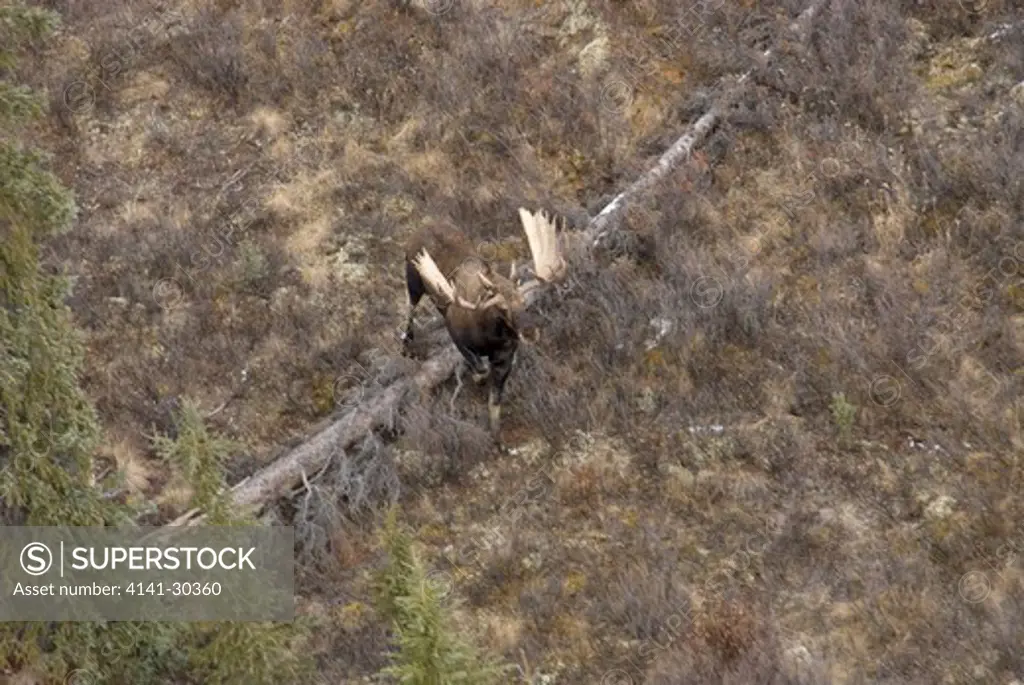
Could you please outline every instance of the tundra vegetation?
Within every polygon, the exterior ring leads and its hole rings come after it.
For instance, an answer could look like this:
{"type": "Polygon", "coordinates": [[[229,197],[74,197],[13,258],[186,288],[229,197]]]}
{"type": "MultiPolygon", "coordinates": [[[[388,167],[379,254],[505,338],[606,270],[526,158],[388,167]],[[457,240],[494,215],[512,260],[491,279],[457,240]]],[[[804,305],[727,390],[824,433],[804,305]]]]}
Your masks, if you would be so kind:
{"type": "Polygon", "coordinates": [[[1016,0],[823,0],[802,36],[787,28],[807,4],[799,0],[682,1],[254,0],[44,0],[0,8],[0,336],[0,484],[5,522],[168,523],[199,506],[215,521],[252,517],[223,494],[306,437],[426,367],[453,343],[433,306],[415,311],[417,359],[402,355],[409,303],[402,269],[405,243],[428,219],[457,226],[472,250],[492,264],[531,263],[517,208],[544,208],[578,232],[747,72],[749,77],[695,153],[635,203],[600,247],[572,254],[566,279],[530,304],[541,337],[520,349],[505,392],[500,432],[511,453],[499,456],[487,431],[486,388],[451,380],[409,395],[399,412],[265,504],[259,521],[296,526],[298,621],[295,625],[7,624],[0,631],[0,669],[15,682],[61,683],[76,668],[110,682],[456,682],[446,669],[504,682],[621,685],[693,683],[1009,683],[1024,679],[1024,593],[1021,406],[1024,348],[1024,27],[1016,0]],[[384,525],[393,506],[403,524],[384,525]]]}

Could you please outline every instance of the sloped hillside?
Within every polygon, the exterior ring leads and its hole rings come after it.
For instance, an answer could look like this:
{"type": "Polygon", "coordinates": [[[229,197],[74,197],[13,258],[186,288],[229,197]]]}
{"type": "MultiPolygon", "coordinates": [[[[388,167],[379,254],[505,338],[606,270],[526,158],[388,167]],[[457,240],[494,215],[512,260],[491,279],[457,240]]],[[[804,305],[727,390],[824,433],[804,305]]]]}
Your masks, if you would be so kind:
{"type": "Polygon", "coordinates": [[[452,218],[495,259],[525,258],[516,208],[545,206],[579,229],[721,96],[725,80],[753,68],[749,87],[696,155],[626,216],[620,240],[575,267],[570,283],[546,307],[542,341],[524,349],[510,383],[503,421],[514,454],[499,456],[486,439],[486,391],[467,385],[451,403],[455,380],[413,403],[389,432],[332,461],[306,494],[270,513],[299,530],[303,609],[327,621],[317,646],[323,682],[364,682],[386,662],[386,626],[371,606],[367,575],[382,557],[375,543],[378,504],[397,499],[441,587],[463,601],[459,626],[521,667],[522,682],[601,685],[700,683],[1014,683],[1024,679],[1024,551],[1021,404],[1024,321],[1024,10],[1016,0],[904,2],[829,0],[804,39],[775,40],[805,5],[799,2],[435,0],[426,1],[175,0],[92,3],[50,0],[65,19],[63,33],[27,71],[51,96],[51,116],[34,132],[82,207],[74,231],[50,244],[48,260],[76,277],[71,306],[89,338],[88,389],[108,430],[103,459],[124,472],[131,497],[154,503],[151,522],[166,522],[187,509],[188,487],[171,480],[146,435],[173,432],[173,408],[185,398],[197,400],[212,427],[250,446],[229,465],[229,481],[240,481],[370,389],[419,367],[399,354],[406,309],[401,241],[429,215],[452,218]],[[757,64],[769,46],[777,56],[767,68],[757,64]]]}

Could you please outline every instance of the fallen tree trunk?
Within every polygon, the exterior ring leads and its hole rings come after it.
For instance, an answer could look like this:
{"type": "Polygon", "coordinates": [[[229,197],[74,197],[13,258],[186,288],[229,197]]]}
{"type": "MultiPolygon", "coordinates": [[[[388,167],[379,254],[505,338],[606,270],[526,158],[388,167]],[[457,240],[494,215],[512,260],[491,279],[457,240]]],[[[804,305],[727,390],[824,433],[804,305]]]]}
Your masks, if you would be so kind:
{"type": "MultiPolygon", "coordinates": [[[[390,425],[412,390],[429,391],[441,384],[455,372],[461,356],[451,344],[431,356],[412,377],[399,380],[374,395],[260,471],[231,488],[231,501],[238,512],[257,513],[268,503],[290,494],[293,488],[327,465],[335,454],[339,455],[363,439],[371,432],[390,425]]],[[[719,102],[700,118],[663,154],[652,168],[611,201],[586,227],[577,246],[585,250],[592,249],[617,228],[625,208],[640,198],[688,158],[706,138],[738,96],[753,70],[739,77],[719,102]]],[[[805,38],[813,17],[827,0],[815,0],[789,27],[801,39],[805,38]]],[[[192,510],[170,522],[168,526],[197,525],[206,518],[197,510],[192,510]]],[[[770,50],[762,54],[762,63],[767,64],[774,52],[770,50]]]]}
{"type": "MultiPolygon", "coordinates": [[[[610,202],[590,223],[584,233],[584,245],[589,248],[597,247],[615,227],[622,213],[629,203],[639,198],[665,178],[670,172],[690,157],[694,149],[700,144],[723,117],[728,108],[735,102],[755,69],[751,69],[737,79],[735,86],[728,89],[722,98],[706,113],[702,116],[663,154],[652,168],[610,202]]],[[[827,0],[815,0],[788,27],[801,40],[805,39],[813,18],[827,0]]],[[[776,51],[768,50],[761,55],[762,67],[766,66],[776,51]]]]}
{"type": "MultiPolygon", "coordinates": [[[[455,347],[447,347],[426,361],[415,375],[395,382],[370,398],[361,401],[359,405],[274,462],[232,488],[231,493],[232,505],[239,513],[258,513],[266,503],[288,495],[293,488],[311,474],[323,468],[332,458],[360,441],[371,432],[391,425],[394,416],[401,408],[407,395],[413,390],[428,391],[441,384],[454,373],[460,356],[455,347]]],[[[193,509],[167,525],[196,525],[206,518],[193,509]]]]}

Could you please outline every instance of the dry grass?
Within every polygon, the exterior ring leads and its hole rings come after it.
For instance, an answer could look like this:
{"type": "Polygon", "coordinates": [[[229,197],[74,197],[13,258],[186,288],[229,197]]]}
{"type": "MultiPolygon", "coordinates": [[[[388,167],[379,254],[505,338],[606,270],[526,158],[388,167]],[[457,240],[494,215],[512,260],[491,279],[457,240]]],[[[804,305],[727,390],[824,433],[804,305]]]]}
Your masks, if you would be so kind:
{"type": "MultiPolygon", "coordinates": [[[[317,647],[324,678],[353,683],[382,666],[386,632],[368,604],[366,569],[377,563],[367,511],[397,496],[438,572],[469,602],[460,622],[533,676],[564,683],[779,683],[999,683],[1024,678],[1020,641],[1023,625],[1020,366],[1024,345],[1024,104],[1014,93],[1024,78],[1024,39],[1019,26],[988,40],[1020,8],[1012,2],[831,0],[805,46],[789,42],[694,161],[628,213],[627,232],[605,250],[578,264],[560,296],[543,302],[544,338],[521,352],[502,418],[516,455],[496,459],[485,434],[486,390],[467,384],[451,406],[454,381],[418,401],[385,432],[327,470],[311,496],[277,508],[301,532],[302,594],[332,621],[317,647]],[[835,393],[851,404],[846,427],[836,426],[835,393]]],[[[71,305],[89,337],[87,385],[112,436],[108,460],[125,473],[131,496],[151,497],[172,513],[185,495],[152,464],[142,432],[166,429],[175,397],[197,397],[214,427],[255,446],[229,467],[235,481],[273,457],[277,447],[404,369],[396,336],[406,317],[400,241],[428,215],[447,216],[501,258],[526,255],[515,208],[542,205],[580,225],[645,168],[713,98],[719,76],[746,70],[802,3],[706,3],[679,17],[675,2],[456,2],[434,15],[417,2],[232,2],[125,3],[101,13],[81,3],[49,2],[67,18],[65,34],[28,76],[50,87],[53,114],[37,133],[80,198],[81,219],[50,251],[78,278],[71,305]]]]}

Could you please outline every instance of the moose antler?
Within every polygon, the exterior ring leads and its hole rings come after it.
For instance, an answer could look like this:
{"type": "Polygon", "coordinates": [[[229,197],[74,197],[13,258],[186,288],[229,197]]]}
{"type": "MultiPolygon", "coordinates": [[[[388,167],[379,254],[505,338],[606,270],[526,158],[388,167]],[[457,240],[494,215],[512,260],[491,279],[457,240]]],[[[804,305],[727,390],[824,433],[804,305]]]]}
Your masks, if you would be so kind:
{"type": "Polygon", "coordinates": [[[423,249],[413,259],[413,264],[427,285],[440,294],[450,303],[455,303],[466,309],[474,309],[478,307],[457,294],[453,286],[443,274],[427,250],[423,249]]]}
{"type": "Polygon", "coordinates": [[[519,208],[519,213],[534,262],[534,270],[538,279],[546,283],[559,280],[565,276],[568,268],[564,258],[560,253],[555,225],[543,210],[532,213],[524,208],[519,208]]]}

